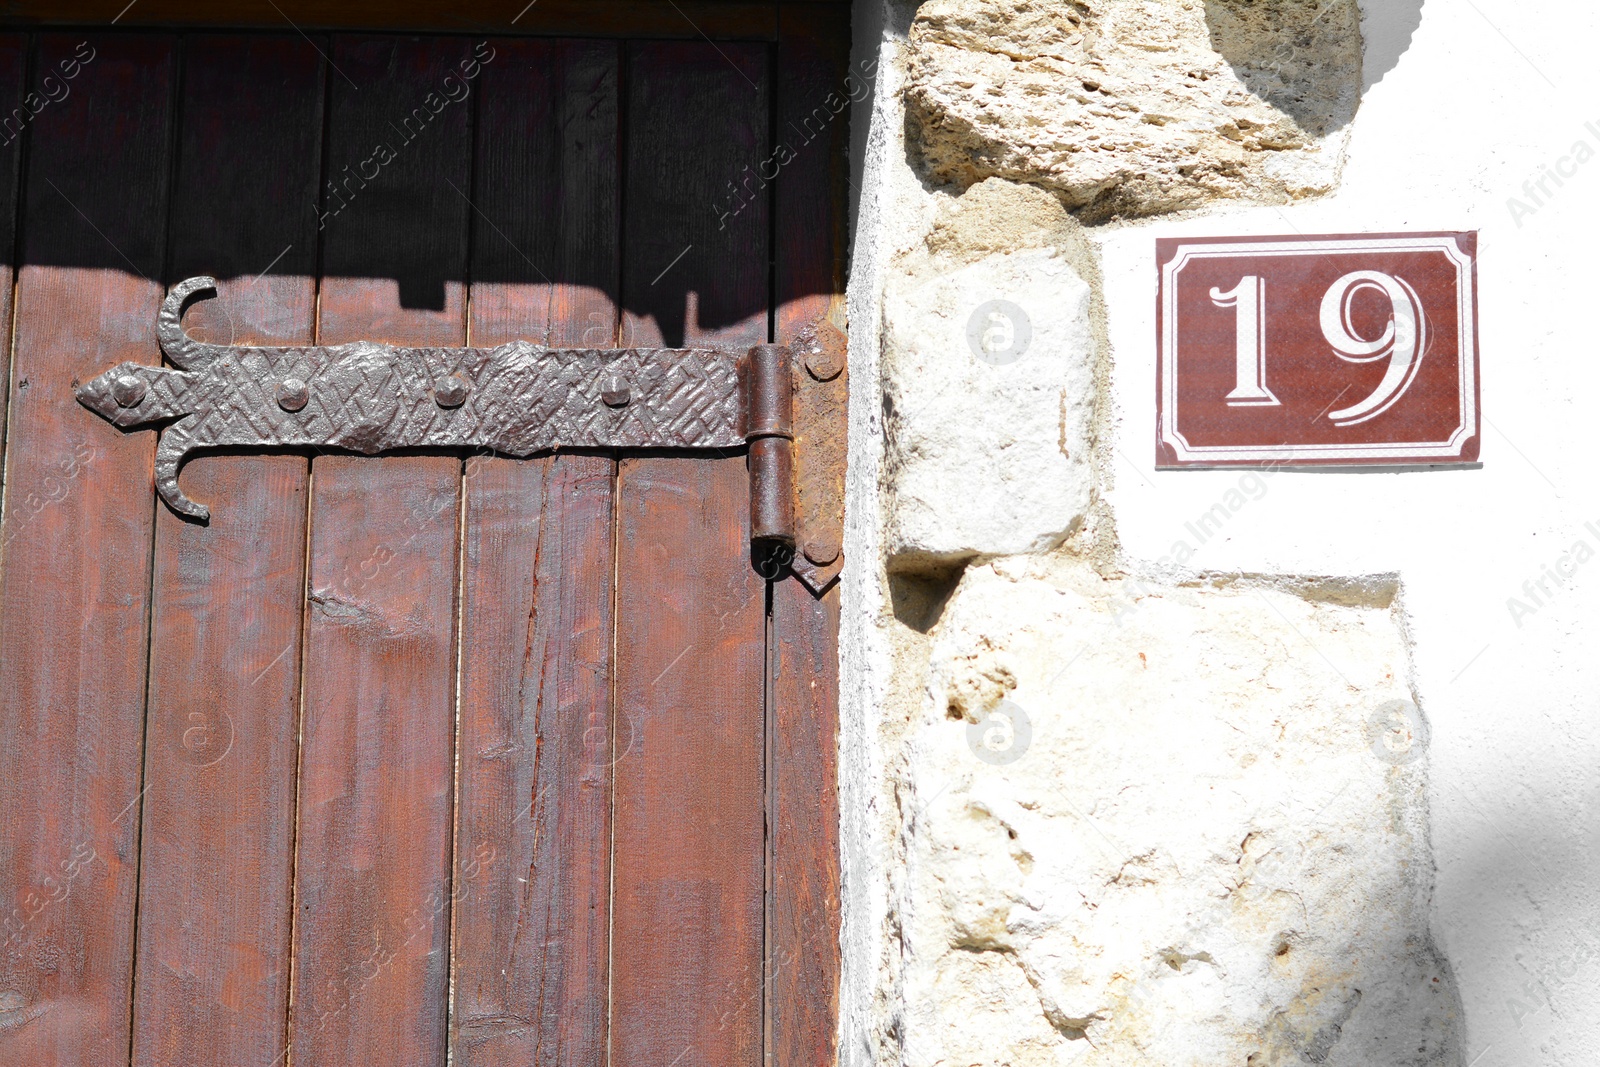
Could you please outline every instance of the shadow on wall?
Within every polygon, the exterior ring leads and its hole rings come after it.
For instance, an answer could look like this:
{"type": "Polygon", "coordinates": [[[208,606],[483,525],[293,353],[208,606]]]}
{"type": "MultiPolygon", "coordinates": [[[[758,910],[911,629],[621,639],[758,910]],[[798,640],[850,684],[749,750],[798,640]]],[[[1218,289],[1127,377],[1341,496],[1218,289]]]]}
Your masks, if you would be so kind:
{"type": "Polygon", "coordinates": [[[1292,117],[1304,131],[1320,138],[1344,126],[1353,116],[1357,102],[1341,90],[1354,79],[1336,76],[1342,50],[1330,42],[1346,39],[1358,23],[1363,46],[1362,95],[1398,64],[1421,20],[1422,0],[1379,0],[1363,5],[1354,0],[1325,0],[1317,7],[1292,0],[1205,0],[1205,16],[1211,44],[1255,95],[1292,117]]]}
{"type": "Polygon", "coordinates": [[[1401,57],[1410,46],[1414,33],[1420,25],[1424,0],[1370,0],[1363,12],[1362,29],[1365,45],[1365,64],[1363,78],[1363,93],[1367,92],[1398,64],[1401,57]]]}
{"type": "Polygon", "coordinates": [[[1268,0],[1264,4],[1244,0],[1205,0],[1205,22],[1212,48],[1225,59],[1243,84],[1256,96],[1289,116],[1307,133],[1319,139],[1346,125],[1352,118],[1359,98],[1353,91],[1355,54],[1347,47],[1358,31],[1359,9],[1355,0],[1328,0],[1320,7],[1291,0],[1268,0]]]}

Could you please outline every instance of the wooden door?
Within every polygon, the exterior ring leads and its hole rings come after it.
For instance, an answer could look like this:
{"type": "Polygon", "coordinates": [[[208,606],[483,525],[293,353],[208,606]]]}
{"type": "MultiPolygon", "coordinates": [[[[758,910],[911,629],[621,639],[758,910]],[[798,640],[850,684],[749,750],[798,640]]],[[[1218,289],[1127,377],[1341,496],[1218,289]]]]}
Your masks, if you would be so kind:
{"type": "Polygon", "coordinates": [[[0,537],[0,1063],[70,1065],[428,1064],[659,1067],[819,1067],[833,1059],[837,945],[834,774],[836,588],[817,596],[793,579],[765,582],[749,558],[749,482],[743,453],[483,455],[207,454],[185,465],[184,489],[211,506],[208,525],[181,519],[151,494],[155,434],[119,431],[75,403],[72,388],[120,361],[159,363],[155,315],[168,285],[196,273],[219,277],[219,297],[189,311],[189,332],[216,343],[674,345],[750,347],[838,312],[842,229],[837,188],[845,119],[809,139],[776,179],[746,180],[843,76],[839,28],[831,6],[773,7],[772,39],[504,38],[357,33],[45,32],[0,36],[0,129],[0,248],[16,248],[0,298],[9,364],[0,537]]]}

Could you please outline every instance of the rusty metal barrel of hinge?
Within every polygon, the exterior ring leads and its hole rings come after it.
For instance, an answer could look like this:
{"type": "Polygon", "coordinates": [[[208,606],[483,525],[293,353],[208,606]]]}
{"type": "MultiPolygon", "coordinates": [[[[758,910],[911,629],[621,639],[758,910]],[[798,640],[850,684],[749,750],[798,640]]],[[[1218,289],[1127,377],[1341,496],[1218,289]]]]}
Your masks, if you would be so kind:
{"type": "Polygon", "coordinates": [[[748,461],[751,495],[751,542],[792,548],[795,542],[791,357],[788,347],[772,344],[751,347],[745,367],[745,437],[749,447],[748,461]]]}

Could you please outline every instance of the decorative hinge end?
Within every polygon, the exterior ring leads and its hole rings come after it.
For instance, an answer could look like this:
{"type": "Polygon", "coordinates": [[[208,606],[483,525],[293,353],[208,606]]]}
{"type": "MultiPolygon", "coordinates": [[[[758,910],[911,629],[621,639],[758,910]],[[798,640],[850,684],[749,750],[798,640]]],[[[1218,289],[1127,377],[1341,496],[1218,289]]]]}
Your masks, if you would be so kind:
{"type": "Polygon", "coordinates": [[[163,353],[174,366],[184,370],[199,370],[217,357],[218,349],[190,338],[182,326],[182,317],[185,307],[193,297],[204,294],[215,297],[217,290],[216,280],[208,275],[189,278],[173,287],[165,299],[158,315],[158,339],[163,353]]]}

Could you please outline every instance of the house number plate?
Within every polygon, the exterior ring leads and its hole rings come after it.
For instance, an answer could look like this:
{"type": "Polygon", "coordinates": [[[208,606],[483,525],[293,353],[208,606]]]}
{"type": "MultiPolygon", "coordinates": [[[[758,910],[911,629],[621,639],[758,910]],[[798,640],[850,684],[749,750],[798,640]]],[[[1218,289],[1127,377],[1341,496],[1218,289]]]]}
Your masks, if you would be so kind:
{"type": "Polygon", "coordinates": [[[1476,463],[1480,437],[1475,282],[1475,232],[1343,236],[1158,239],[1158,468],[1236,466],[1408,466],[1476,463]]]}

